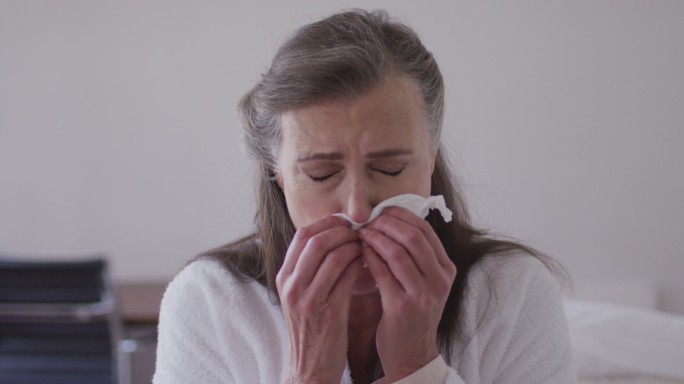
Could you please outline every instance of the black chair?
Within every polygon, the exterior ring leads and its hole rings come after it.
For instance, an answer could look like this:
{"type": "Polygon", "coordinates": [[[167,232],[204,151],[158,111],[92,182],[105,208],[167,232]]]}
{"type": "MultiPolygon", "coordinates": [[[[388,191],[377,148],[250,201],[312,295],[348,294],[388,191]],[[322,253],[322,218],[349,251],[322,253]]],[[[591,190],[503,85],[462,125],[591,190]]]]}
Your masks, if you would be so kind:
{"type": "Polygon", "coordinates": [[[102,258],[83,261],[46,262],[11,260],[0,258],[0,384],[116,384],[118,378],[117,349],[122,336],[122,324],[118,314],[115,293],[108,273],[106,261],[102,258]]]}

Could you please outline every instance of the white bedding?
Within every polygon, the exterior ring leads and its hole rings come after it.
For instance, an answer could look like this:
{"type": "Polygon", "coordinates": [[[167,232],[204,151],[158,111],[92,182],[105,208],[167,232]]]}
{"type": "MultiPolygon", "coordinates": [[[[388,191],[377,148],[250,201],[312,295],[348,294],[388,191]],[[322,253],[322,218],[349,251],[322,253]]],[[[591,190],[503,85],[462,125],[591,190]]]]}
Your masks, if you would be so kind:
{"type": "Polygon", "coordinates": [[[666,379],[649,376],[637,375],[626,377],[607,378],[587,379],[579,380],[579,384],[684,384],[683,380],[666,379]]]}
{"type": "Polygon", "coordinates": [[[589,384],[684,384],[684,317],[673,314],[652,310],[621,305],[577,300],[566,300],[565,307],[580,383],[589,384]]]}

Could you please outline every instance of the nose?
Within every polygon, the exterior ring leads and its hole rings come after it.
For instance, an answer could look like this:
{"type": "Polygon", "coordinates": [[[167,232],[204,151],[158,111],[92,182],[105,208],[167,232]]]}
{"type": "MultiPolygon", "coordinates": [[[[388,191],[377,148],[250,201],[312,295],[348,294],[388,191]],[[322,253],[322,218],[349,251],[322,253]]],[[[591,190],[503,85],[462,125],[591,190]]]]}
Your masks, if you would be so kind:
{"type": "Polygon", "coordinates": [[[371,211],[376,204],[375,197],[371,187],[366,184],[363,180],[353,180],[346,196],[346,202],[344,210],[347,215],[355,222],[366,222],[370,216],[371,211]]]}

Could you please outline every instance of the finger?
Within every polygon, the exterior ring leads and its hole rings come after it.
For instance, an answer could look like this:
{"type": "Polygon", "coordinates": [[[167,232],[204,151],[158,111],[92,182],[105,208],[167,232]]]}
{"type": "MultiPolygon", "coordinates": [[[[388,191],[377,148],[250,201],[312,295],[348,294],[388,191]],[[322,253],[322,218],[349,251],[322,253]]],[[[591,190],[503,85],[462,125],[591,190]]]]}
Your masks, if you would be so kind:
{"type": "Polygon", "coordinates": [[[362,228],[359,232],[362,241],[370,246],[386,264],[389,269],[404,290],[412,293],[420,291],[423,285],[424,278],[420,273],[413,259],[404,247],[381,232],[368,228],[362,228]]]}
{"type": "Polygon", "coordinates": [[[291,274],[295,267],[302,251],[306,245],[309,238],[321,232],[336,226],[344,226],[349,227],[350,225],[346,220],[333,216],[328,216],[309,225],[299,228],[295,233],[286,253],[285,259],[279,272],[287,275],[291,274]]]}
{"type": "Polygon", "coordinates": [[[298,281],[308,286],[317,274],[322,262],[329,257],[331,252],[346,244],[353,244],[359,241],[358,234],[347,227],[343,226],[334,226],[309,238],[299,256],[299,259],[291,276],[296,276],[298,281]]]}
{"type": "Polygon", "coordinates": [[[368,245],[362,243],[362,257],[366,264],[378,287],[383,303],[385,303],[393,297],[403,294],[403,289],[383,259],[368,245]]]}
{"type": "Polygon", "coordinates": [[[383,214],[375,220],[369,228],[379,231],[404,247],[412,258],[422,275],[428,278],[435,276],[443,270],[439,262],[432,245],[426,238],[426,234],[412,223],[408,223],[402,220],[388,214],[383,214]]]}
{"type": "Polygon", "coordinates": [[[453,268],[453,263],[446,252],[441,240],[437,235],[434,230],[428,222],[404,208],[400,207],[390,207],[382,211],[385,214],[399,219],[415,226],[423,232],[427,240],[431,245],[440,264],[445,268],[453,268]]]}
{"type": "Polygon", "coordinates": [[[363,263],[362,259],[357,257],[350,262],[342,272],[330,291],[328,298],[329,302],[333,305],[344,305],[340,310],[347,311],[348,309],[353,285],[356,279],[363,268],[363,263]]]}
{"type": "Polygon", "coordinates": [[[323,297],[327,299],[331,291],[340,279],[344,277],[348,266],[357,259],[360,259],[361,253],[361,248],[358,242],[350,242],[342,245],[328,253],[322,261],[311,282],[308,288],[317,292],[323,297]]]}

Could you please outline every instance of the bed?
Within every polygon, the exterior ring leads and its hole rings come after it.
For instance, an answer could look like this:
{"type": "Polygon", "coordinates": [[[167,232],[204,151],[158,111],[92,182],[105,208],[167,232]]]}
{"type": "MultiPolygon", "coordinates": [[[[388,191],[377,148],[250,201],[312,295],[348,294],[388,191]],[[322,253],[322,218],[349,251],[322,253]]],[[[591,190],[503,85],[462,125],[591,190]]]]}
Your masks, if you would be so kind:
{"type": "Polygon", "coordinates": [[[578,294],[566,297],[564,304],[568,323],[575,361],[578,369],[578,381],[582,384],[684,384],[684,316],[656,310],[657,289],[652,285],[632,282],[628,284],[618,284],[612,283],[595,286],[579,285],[578,294]]]}

